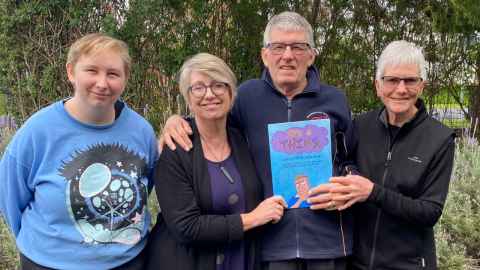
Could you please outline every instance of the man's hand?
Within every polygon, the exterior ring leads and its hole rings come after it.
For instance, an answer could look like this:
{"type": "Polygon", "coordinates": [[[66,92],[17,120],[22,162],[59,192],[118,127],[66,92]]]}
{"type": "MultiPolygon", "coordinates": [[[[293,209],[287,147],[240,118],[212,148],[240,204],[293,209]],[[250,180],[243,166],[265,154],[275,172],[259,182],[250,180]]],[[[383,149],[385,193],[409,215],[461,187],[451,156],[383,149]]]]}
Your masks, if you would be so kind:
{"type": "Polygon", "coordinates": [[[337,208],[338,210],[342,210],[346,209],[352,205],[357,202],[362,202],[366,200],[370,195],[373,189],[374,185],[370,180],[364,177],[357,175],[348,175],[343,177],[334,177],[330,178],[330,182],[337,185],[330,190],[330,194],[332,199],[338,207],[337,208]]]}
{"type": "Polygon", "coordinates": [[[178,115],[171,115],[167,120],[163,128],[162,133],[158,141],[159,152],[161,152],[165,144],[172,150],[175,150],[176,148],[174,141],[180,145],[184,150],[189,151],[192,147],[192,143],[189,137],[192,133],[192,130],[188,122],[178,115]]]}
{"type": "Polygon", "coordinates": [[[335,201],[332,201],[332,198],[331,189],[337,186],[339,184],[328,183],[326,184],[321,184],[309,190],[309,197],[307,201],[310,205],[311,203],[310,209],[315,210],[325,209],[326,210],[332,210],[336,208],[335,201]]]}

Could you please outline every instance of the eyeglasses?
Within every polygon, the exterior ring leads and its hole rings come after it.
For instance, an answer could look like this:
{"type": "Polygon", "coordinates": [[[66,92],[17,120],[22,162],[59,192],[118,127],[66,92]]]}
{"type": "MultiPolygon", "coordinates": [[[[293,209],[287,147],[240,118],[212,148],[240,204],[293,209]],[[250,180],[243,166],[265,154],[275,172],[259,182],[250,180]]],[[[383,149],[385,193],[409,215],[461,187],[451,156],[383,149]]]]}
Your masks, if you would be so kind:
{"type": "Polygon", "coordinates": [[[231,87],[227,84],[229,83],[221,82],[217,82],[213,81],[210,85],[200,84],[196,84],[189,87],[188,89],[192,94],[194,97],[199,98],[203,98],[206,94],[207,89],[210,89],[215,96],[220,96],[224,94],[231,87]]]}
{"type": "Polygon", "coordinates": [[[286,50],[288,46],[294,55],[302,55],[306,53],[311,47],[308,43],[292,43],[288,44],[284,43],[270,43],[265,47],[267,48],[275,55],[283,55],[286,50]]]}
{"type": "Polygon", "coordinates": [[[419,85],[423,80],[421,77],[409,77],[401,78],[393,76],[384,76],[381,78],[383,81],[385,86],[389,88],[393,88],[397,87],[400,83],[402,81],[403,81],[406,88],[413,88],[419,85]]]}

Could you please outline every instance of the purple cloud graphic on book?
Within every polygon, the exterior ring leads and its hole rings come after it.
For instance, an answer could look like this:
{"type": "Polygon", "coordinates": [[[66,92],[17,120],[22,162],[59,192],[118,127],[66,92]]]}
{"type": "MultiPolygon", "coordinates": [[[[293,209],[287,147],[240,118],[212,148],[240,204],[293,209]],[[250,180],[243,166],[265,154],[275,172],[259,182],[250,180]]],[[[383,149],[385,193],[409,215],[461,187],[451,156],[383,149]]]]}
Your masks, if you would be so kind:
{"type": "Polygon", "coordinates": [[[328,138],[329,134],[328,130],[324,127],[320,127],[312,125],[307,125],[303,128],[297,127],[290,128],[285,131],[278,131],[273,134],[271,142],[272,142],[272,146],[275,151],[282,152],[288,154],[296,154],[307,153],[320,152],[329,142],[328,138]]]}

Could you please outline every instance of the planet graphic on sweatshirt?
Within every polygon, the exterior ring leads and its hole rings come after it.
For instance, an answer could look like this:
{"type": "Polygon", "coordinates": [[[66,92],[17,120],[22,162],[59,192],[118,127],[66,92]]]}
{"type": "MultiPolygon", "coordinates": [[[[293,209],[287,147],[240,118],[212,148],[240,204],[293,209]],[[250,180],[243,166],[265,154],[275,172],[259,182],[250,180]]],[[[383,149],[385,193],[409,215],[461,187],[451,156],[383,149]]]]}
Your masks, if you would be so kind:
{"type": "Polygon", "coordinates": [[[145,230],[146,204],[148,193],[147,163],[144,159],[120,145],[95,145],[86,151],[76,151],[73,159],[65,163],[59,172],[68,180],[67,195],[67,205],[72,219],[83,238],[83,242],[94,244],[119,243],[132,245],[141,240],[142,234],[145,230]]]}

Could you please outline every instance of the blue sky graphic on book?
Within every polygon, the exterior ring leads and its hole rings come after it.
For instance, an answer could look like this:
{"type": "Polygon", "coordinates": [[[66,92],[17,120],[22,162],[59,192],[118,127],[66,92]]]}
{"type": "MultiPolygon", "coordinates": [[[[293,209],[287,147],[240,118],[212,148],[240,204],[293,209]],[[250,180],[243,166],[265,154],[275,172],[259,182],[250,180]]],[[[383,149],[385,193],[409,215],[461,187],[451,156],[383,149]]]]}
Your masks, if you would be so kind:
{"type": "Polygon", "coordinates": [[[330,125],[330,119],[322,119],[320,120],[312,120],[292,122],[269,124],[268,129],[272,177],[273,191],[274,194],[283,196],[287,203],[289,208],[309,207],[309,204],[305,201],[309,189],[323,183],[327,183],[332,174],[332,167],[330,125]]]}

